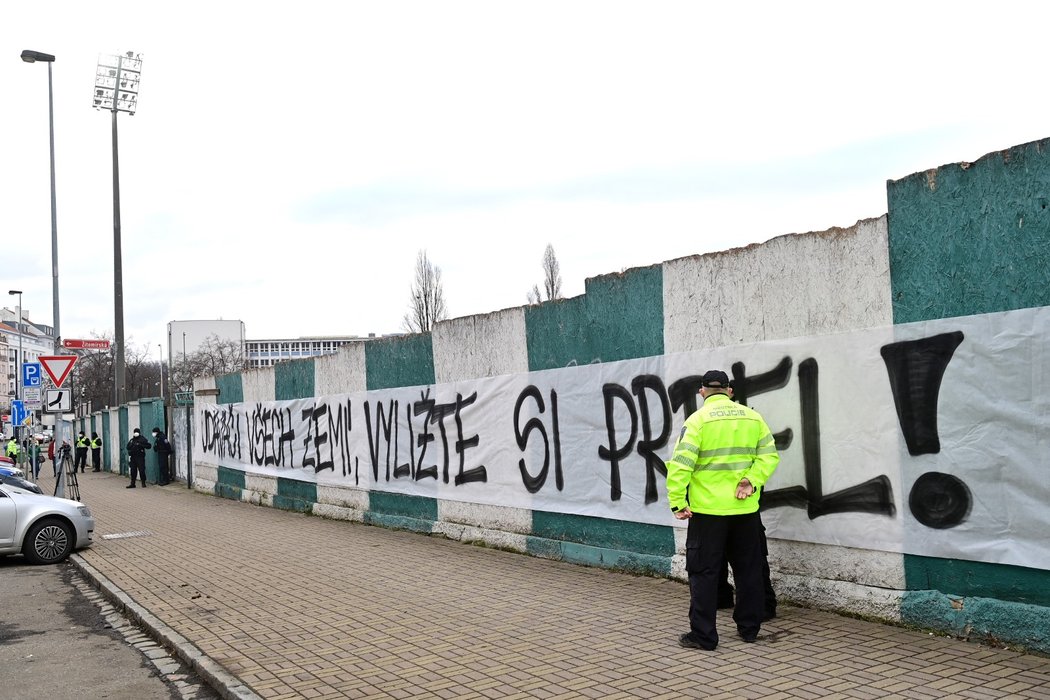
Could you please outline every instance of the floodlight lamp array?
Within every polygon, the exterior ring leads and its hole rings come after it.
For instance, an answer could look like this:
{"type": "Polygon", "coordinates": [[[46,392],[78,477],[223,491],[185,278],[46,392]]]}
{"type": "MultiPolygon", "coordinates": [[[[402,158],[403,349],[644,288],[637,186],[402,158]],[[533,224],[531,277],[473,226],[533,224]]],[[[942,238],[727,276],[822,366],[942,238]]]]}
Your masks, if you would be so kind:
{"type": "Polygon", "coordinates": [[[100,55],[97,66],[93,102],[94,108],[112,111],[122,111],[134,115],[137,105],[142,61],[141,54],[127,52],[123,55],[100,55]]]}

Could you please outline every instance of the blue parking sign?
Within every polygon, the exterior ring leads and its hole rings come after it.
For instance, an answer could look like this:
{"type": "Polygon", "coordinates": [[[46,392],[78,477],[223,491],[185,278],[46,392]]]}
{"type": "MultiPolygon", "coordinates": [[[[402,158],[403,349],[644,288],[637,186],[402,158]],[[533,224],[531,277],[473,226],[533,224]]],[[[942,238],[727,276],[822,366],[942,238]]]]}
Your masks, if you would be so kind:
{"type": "Polygon", "coordinates": [[[40,387],[42,382],[41,366],[39,362],[24,362],[22,365],[22,387],[40,387]]]}

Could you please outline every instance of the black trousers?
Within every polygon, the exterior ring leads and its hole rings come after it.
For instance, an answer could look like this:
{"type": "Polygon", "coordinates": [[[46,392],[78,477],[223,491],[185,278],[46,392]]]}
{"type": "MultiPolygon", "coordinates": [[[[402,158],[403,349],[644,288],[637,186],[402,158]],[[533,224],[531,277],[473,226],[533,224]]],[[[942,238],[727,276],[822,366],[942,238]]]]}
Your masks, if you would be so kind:
{"type": "MultiPolygon", "coordinates": [[[[762,567],[764,594],[764,619],[776,617],[777,605],[776,594],[771,582],[771,574],[768,559],[768,545],[763,525],[762,543],[763,559],[762,567]]],[[[719,609],[734,607],[734,587],[728,582],[729,564],[728,559],[724,559],[719,577],[718,590],[718,605],[719,609]]]]}
{"type": "Polygon", "coordinates": [[[140,479],[141,483],[144,487],[146,484],[145,461],[145,454],[137,458],[133,456],[130,460],[130,477],[131,485],[134,485],[136,480],[136,471],[140,479]]]}
{"type": "Polygon", "coordinates": [[[75,450],[74,470],[78,468],[82,471],[84,471],[86,464],[88,448],[84,447],[77,447],[75,450]]]}
{"type": "Polygon", "coordinates": [[[733,617],[739,632],[745,636],[758,635],[763,615],[762,552],[762,525],[759,514],[755,513],[742,515],[720,516],[694,513],[688,523],[686,550],[686,565],[690,586],[690,603],[689,616],[691,633],[695,639],[714,648],[718,642],[716,623],[718,604],[718,583],[720,570],[724,559],[728,560],[734,571],[737,599],[733,617]]]}
{"type": "Polygon", "coordinates": [[[92,454],[92,466],[94,471],[100,471],[101,461],[101,448],[92,448],[91,452],[92,454]]]}

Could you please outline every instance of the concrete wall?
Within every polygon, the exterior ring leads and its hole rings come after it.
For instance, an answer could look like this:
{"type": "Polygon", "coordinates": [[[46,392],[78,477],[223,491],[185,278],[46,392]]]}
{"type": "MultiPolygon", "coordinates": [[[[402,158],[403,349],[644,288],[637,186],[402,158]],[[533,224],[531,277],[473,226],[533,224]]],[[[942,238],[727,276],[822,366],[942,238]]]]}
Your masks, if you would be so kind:
{"type": "MultiPolygon", "coordinates": [[[[1050,305],[1050,194],[1050,140],[989,155],[974,163],[948,165],[888,184],[889,214],[828,231],[780,236],[760,245],[685,258],[589,279],[583,296],[439,323],[432,332],[352,344],[336,355],[196,381],[196,393],[218,391],[217,404],[278,401],[453,382],[641,358],[668,358],[676,353],[839,334],[912,322],[1050,305]]],[[[217,495],[321,515],[425,532],[560,560],[683,578],[683,529],[573,513],[459,501],[366,488],[349,478],[337,485],[237,467],[194,454],[194,487],[217,495]]],[[[774,530],[769,544],[774,583],[782,599],[965,635],[988,637],[1050,652],[1050,572],[1039,568],[914,555],[777,538],[774,530]]],[[[1047,432],[1046,416],[1033,405],[1031,413],[1041,432],[1047,432]]]]}

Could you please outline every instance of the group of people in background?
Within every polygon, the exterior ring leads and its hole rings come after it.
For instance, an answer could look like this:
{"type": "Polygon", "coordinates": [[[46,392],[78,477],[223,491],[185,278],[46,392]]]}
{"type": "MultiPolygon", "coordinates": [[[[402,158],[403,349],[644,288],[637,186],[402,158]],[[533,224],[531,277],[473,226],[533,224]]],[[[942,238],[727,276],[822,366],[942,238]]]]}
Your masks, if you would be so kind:
{"type": "MultiPolygon", "coordinates": [[[[171,460],[173,449],[165,433],[158,427],[154,427],[152,433],[154,441],[152,446],[136,427],[126,447],[129,456],[131,483],[127,488],[134,488],[138,476],[142,487],[146,487],[145,462],[145,450],[153,449],[158,454],[160,467],[158,483],[165,486],[173,479],[171,460]]],[[[50,440],[46,451],[47,459],[52,462],[53,476],[57,478],[60,464],[68,452],[73,452],[73,472],[85,473],[88,455],[90,451],[93,472],[101,472],[102,440],[97,432],[92,432],[90,439],[80,430],[71,448],[68,440],[63,439],[56,451],[56,440],[50,440]]],[[[43,441],[38,438],[27,436],[21,442],[13,436],[3,446],[3,453],[17,463],[24,454],[29,467],[26,471],[38,480],[41,465],[44,459],[43,441]]]]}

